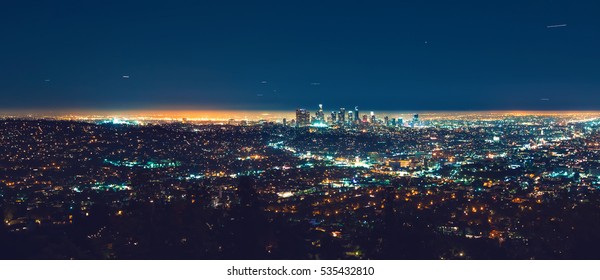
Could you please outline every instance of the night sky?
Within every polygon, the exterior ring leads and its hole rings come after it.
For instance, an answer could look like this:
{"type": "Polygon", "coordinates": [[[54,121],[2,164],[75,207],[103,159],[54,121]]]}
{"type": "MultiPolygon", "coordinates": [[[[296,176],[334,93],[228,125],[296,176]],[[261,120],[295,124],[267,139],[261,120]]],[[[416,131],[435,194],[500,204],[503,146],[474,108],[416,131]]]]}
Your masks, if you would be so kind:
{"type": "Polygon", "coordinates": [[[139,109],[159,108],[267,110],[287,110],[299,107],[315,108],[322,102],[327,110],[358,105],[363,108],[382,110],[600,110],[600,1],[553,0],[481,1],[418,0],[412,1],[225,1],[110,1],[106,0],[48,1],[3,0],[0,5],[0,109],[32,108],[139,109]]]}

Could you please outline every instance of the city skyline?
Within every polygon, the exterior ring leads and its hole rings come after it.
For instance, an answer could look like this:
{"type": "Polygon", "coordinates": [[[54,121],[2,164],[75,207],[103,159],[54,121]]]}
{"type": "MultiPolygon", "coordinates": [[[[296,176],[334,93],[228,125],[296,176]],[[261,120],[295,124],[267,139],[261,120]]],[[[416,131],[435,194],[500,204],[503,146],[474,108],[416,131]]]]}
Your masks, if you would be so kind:
{"type": "MultiPolygon", "coordinates": [[[[600,0],[480,0],[320,1],[316,0],[200,1],[71,0],[45,1],[15,0],[0,4],[0,260],[212,260],[189,267],[202,278],[217,279],[211,270],[225,277],[279,275],[311,277],[348,276],[428,278],[431,272],[443,274],[433,278],[479,277],[495,270],[479,265],[464,269],[455,262],[421,266],[388,260],[600,260],[600,100],[600,0]]],[[[121,264],[99,270],[139,278],[149,271],[156,277],[186,277],[185,263],[144,263],[145,268],[121,264]]],[[[539,277],[548,271],[527,261],[524,272],[513,268],[491,275],[504,279],[539,277]]],[[[89,275],[85,267],[53,263],[32,272],[57,268],[60,277],[89,275]]],[[[553,276],[570,278],[594,269],[585,262],[562,266],[564,277],[551,268],[553,276]]],[[[9,279],[29,274],[31,263],[15,268],[10,262],[9,279]]]]}

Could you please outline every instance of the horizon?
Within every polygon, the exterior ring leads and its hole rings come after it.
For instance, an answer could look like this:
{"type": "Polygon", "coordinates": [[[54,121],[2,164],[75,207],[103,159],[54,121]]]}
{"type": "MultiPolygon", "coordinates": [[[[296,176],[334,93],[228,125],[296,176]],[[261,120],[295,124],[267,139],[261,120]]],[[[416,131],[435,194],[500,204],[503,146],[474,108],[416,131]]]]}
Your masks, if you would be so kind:
{"type": "MultiPolygon", "coordinates": [[[[193,121],[211,121],[244,120],[254,121],[263,120],[271,121],[292,120],[296,117],[295,110],[178,110],[157,109],[150,110],[79,110],[16,110],[10,111],[0,110],[0,118],[25,118],[70,120],[77,119],[86,120],[118,118],[127,119],[174,121],[188,120],[193,121]]],[[[494,119],[500,119],[509,117],[530,116],[553,116],[585,119],[591,117],[600,117],[600,111],[546,110],[503,110],[469,111],[461,110],[447,111],[423,110],[418,111],[396,110],[372,110],[359,108],[360,112],[367,115],[372,112],[379,117],[395,117],[409,119],[415,114],[419,114],[424,119],[462,119],[472,117],[490,117],[494,119]]],[[[312,117],[318,109],[297,108],[308,110],[312,117]]],[[[329,115],[330,110],[324,109],[325,115],[329,115]]],[[[333,111],[339,112],[339,108],[333,111]]]]}

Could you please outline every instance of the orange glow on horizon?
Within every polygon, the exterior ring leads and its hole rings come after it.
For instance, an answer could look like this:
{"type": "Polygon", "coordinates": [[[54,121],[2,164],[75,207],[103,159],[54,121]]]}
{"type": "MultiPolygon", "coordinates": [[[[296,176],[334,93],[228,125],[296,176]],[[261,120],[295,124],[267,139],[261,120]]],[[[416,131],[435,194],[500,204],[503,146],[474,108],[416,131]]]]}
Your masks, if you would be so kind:
{"type": "MultiPolygon", "coordinates": [[[[32,110],[0,109],[0,117],[38,117],[42,118],[47,117],[63,119],[95,119],[118,118],[128,118],[142,120],[155,120],[178,121],[186,119],[190,121],[227,121],[232,119],[238,121],[245,120],[254,121],[263,120],[272,121],[287,118],[288,120],[295,119],[295,110],[202,110],[180,109],[114,110],[87,110],[83,109],[39,110],[32,110]]],[[[579,118],[590,117],[600,117],[600,111],[520,111],[518,110],[508,111],[395,111],[385,110],[375,111],[377,115],[389,115],[395,117],[404,117],[408,120],[413,113],[418,113],[425,118],[433,120],[446,118],[467,119],[478,117],[490,120],[513,116],[527,116],[531,115],[542,116],[559,116],[579,118]]],[[[334,111],[338,108],[331,107],[334,111]]]]}

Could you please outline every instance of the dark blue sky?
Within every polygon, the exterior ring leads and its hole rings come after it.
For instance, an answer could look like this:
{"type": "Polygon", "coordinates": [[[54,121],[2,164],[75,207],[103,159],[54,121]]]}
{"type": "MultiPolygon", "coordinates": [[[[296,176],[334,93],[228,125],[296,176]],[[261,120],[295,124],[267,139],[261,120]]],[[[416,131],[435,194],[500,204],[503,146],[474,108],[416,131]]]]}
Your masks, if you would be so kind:
{"type": "Polygon", "coordinates": [[[176,108],[199,109],[290,109],[298,107],[316,107],[316,103],[324,103],[327,109],[343,106],[387,110],[489,110],[518,109],[541,110],[600,110],[600,1],[549,0],[487,1],[426,1],[291,1],[156,1],[62,0],[46,1],[6,0],[0,3],[0,108],[83,108],[106,109],[176,108]],[[564,27],[546,28],[557,24],[568,24],[564,27]]]}

